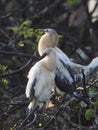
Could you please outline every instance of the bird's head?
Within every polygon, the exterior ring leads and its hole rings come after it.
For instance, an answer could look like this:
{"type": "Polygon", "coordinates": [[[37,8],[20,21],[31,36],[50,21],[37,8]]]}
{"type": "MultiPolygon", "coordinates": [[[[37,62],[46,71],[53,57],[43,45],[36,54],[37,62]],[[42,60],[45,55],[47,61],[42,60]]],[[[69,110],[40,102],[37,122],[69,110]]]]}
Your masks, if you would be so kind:
{"type": "Polygon", "coordinates": [[[57,33],[54,29],[50,28],[45,28],[47,29],[37,29],[40,31],[44,33],[53,33],[57,34],[57,33]]]}
{"type": "Polygon", "coordinates": [[[58,43],[58,34],[57,33],[54,29],[48,28],[44,29],[38,29],[42,32],[44,32],[44,33],[41,37],[38,44],[38,50],[40,55],[42,55],[43,51],[47,48],[50,47],[54,48],[58,43]]]}

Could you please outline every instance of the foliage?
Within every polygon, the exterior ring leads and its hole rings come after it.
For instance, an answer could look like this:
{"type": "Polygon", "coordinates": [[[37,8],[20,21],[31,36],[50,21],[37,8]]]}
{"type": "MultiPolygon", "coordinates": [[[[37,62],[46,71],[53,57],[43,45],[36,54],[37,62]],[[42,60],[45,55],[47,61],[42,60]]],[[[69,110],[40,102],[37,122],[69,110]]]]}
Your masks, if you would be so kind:
{"type": "Polygon", "coordinates": [[[1,65],[0,63],[0,71],[5,72],[7,69],[7,65],[1,65]]]}
{"type": "Polygon", "coordinates": [[[87,109],[85,113],[85,119],[88,120],[92,119],[95,115],[95,110],[93,109],[87,109]]]}
{"type": "MultiPolygon", "coordinates": [[[[33,42],[32,40],[31,40],[34,35],[35,37],[35,29],[32,28],[32,21],[30,20],[27,20],[23,21],[20,25],[18,22],[17,27],[11,27],[11,30],[15,32],[18,36],[18,40],[19,39],[17,43],[17,45],[22,47],[26,44],[32,44],[32,47],[35,51],[37,47],[38,46],[34,43],[33,42]]],[[[36,37],[37,35],[37,39],[39,39],[39,36],[37,32],[36,37]]]]}
{"type": "Polygon", "coordinates": [[[32,36],[34,32],[34,31],[31,27],[32,22],[29,20],[25,20],[27,21],[23,21],[20,25],[17,26],[19,27],[11,27],[11,31],[12,30],[18,34],[19,36],[23,36],[24,40],[25,39],[29,37],[33,37],[32,36]]]}
{"type": "Polygon", "coordinates": [[[86,120],[90,120],[94,118],[96,119],[98,108],[98,100],[92,103],[94,104],[92,108],[87,109],[85,112],[85,118],[86,120]]]}
{"type": "MultiPolygon", "coordinates": [[[[93,99],[95,101],[92,102],[93,104],[92,108],[90,108],[86,109],[85,114],[85,119],[87,120],[91,120],[92,118],[96,118],[98,109],[98,100],[97,96],[93,99]]],[[[97,91],[96,88],[92,87],[90,88],[89,89],[89,93],[92,94],[93,94],[97,91]]]]}
{"type": "MultiPolygon", "coordinates": [[[[2,80],[1,80],[3,85],[5,89],[8,89],[8,79],[6,78],[2,78],[2,80]]],[[[3,73],[7,73],[7,65],[1,65],[0,63],[0,71],[3,73]]]]}
{"type": "Polygon", "coordinates": [[[11,27],[11,30],[15,32],[18,36],[19,40],[17,43],[17,45],[22,47],[26,44],[32,44],[32,48],[35,50],[37,50],[37,44],[34,43],[38,43],[39,40],[42,35],[42,32],[36,29],[33,29],[32,26],[32,21],[30,20],[26,20],[24,21],[20,24],[18,23],[17,27],[11,27]],[[32,37],[36,40],[34,41],[30,40],[33,38],[32,37]]]}
{"type": "Polygon", "coordinates": [[[79,0],[67,0],[69,4],[74,4],[78,3],[79,0]]]}

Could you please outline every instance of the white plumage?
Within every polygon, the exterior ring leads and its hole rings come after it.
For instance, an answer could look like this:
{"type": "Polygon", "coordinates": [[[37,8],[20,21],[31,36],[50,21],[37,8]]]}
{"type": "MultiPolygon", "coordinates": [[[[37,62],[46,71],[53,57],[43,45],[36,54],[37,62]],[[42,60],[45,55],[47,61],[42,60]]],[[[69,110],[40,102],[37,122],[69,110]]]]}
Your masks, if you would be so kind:
{"type": "Polygon", "coordinates": [[[94,69],[98,68],[98,57],[95,58],[90,62],[88,66],[85,66],[85,71],[84,72],[87,77],[94,69]]]}
{"type": "Polygon", "coordinates": [[[56,52],[56,56],[62,61],[66,64],[73,68],[75,67],[83,69],[85,69],[85,66],[72,62],[68,56],[60,49],[57,47],[56,47],[58,43],[58,36],[57,32],[53,29],[48,28],[46,29],[39,29],[45,33],[45,34],[41,36],[41,37],[38,44],[38,51],[41,56],[43,52],[46,48],[50,47],[54,48],[56,52]]]}
{"type": "Polygon", "coordinates": [[[57,32],[53,29],[48,28],[46,29],[39,29],[45,33],[46,34],[43,34],[39,41],[38,46],[38,51],[41,56],[43,52],[46,48],[51,47],[53,47],[55,50],[57,59],[56,62],[56,69],[55,74],[56,76],[55,81],[58,88],[62,91],[67,92],[71,90],[72,88],[72,92],[75,87],[75,85],[74,76],[82,79],[83,78],[82,74],[76,75],[73,74],[73,72],[74,68],[81,69],[79,70],[83,69],[84,70],[84,74],[87,75],[89,74],[91,69],[93,69],[98,66],[98,57],[92,60],[92,62],[88,65],[86,66],[82,65],[72,62],[64,52],[57,47],[56,47],[58,43],[58,36],[57,32]]]}
{"type": "Polygon", "coordinates": [[[28,76],[28,82],[26,88],[26,97],[30,99],[31,101],[28,107],[29,111],[30,111],[36,107],[38,104],[40,108],[44,105],[42,104],[46,102],[48,98],[51,93],[52,89],[54,86],[54,80],[55,76],[54,72],[56,67],[55,68],[56,60],[56,56],[55,52],[53,48],[48,48],[43,52],[42,57],[45,57],[42,59],[33,66],[30,70],[28,76]]]}
{"type": "Polygon", "coordinates": [[[67,55],[65,54],[58,48],[56,46],[58,43],[58,36],[55,30],[53,29],[42,29],[40,30],[45,32],[45,33],[40,39],[38,45],[38,51],[41,56],[44,50],[45,49],[49,47],[53,47],[55,51],[56,55],[56,66],[55,77],[55,81],[57,88],[55,89],[59,92],[60,92],[59,94],[61,94],[61,92],[62,91],[64,92],[72,92],[73,88],[74,90],[75,84],[73,72],[71,69],[71,65],[70,67],[71,62],[67,55]],[[57,90],[60,89],[61,91],[59,91],[57,90]]]}

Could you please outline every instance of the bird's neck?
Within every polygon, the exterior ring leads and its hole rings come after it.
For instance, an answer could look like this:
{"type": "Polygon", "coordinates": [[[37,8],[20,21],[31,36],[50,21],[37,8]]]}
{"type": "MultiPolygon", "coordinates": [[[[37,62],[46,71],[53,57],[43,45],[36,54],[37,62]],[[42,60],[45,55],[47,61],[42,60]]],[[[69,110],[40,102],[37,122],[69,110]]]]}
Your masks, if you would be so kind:
{"type": "Polygon", "coordinates": [[[54,71],[56,67],[56,59],[53,55],[52,57],[46,57],[44,60],[43,64],[44,68],[45,68],[49,71],[54,71]]]}
{"type": "Polygon", "coordinates": [[[41,56],[43,52],[46,48],[50,47],[54,47],[53,48],[57,45],[57,41],[58,42],[56,37],[54,37],[47,33],[48,34],[44,34],[39,41],[38,48],[39,53],[41,56]]]}

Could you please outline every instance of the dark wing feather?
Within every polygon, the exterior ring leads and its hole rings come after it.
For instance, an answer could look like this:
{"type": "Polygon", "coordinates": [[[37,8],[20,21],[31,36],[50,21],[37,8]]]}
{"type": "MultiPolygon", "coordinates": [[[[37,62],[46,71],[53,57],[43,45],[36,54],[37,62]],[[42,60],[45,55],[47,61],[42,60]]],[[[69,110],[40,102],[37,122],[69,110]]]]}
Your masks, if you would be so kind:
{"type": "Polygon", "coordinates": [[[36,84],[38,80],[36,79],[38,78],[35,78],[32,85],[30,93],[30,98],[31,100],[34,96],[34,87],[36,84]]]}
{"type": "Polygon", "coordinates": [[[59,59],[60,61],[63,65],[65,69],[67,69],[70,74],[70,75],[75,82],[74,78],[74,74],[72,69],[69,65],[64,63],[61,59],[59,59]]]}
{"type": "Polygon", "coordinates": [[[71,85],[70,83],[66,77],[66,76],[62,70],[63,69],[59,69],[58,67],[56,67],[55,78],[55,82],[57,86],[60,90],[64,92],[71,93],[74,91],[75,87],[74,86],[74,81],[71,85]]]}

